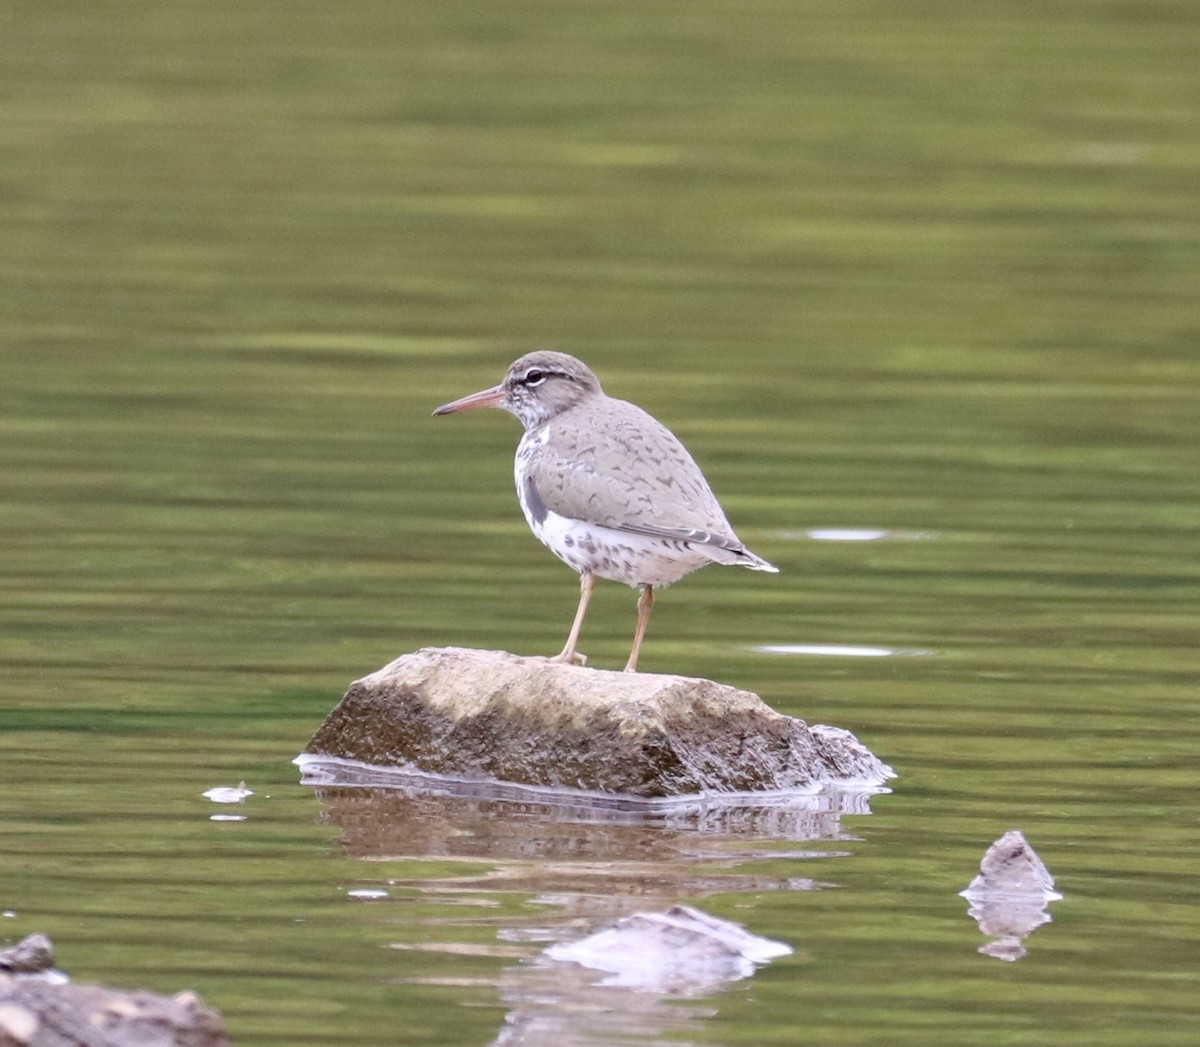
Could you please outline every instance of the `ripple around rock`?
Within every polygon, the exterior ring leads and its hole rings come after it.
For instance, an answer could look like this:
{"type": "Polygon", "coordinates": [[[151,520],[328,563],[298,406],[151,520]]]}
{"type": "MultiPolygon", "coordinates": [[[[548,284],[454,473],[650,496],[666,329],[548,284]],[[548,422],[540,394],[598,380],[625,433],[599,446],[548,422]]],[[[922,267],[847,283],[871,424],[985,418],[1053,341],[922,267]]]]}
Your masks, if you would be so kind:
{"type": "Polygon", "coordinates": [[[353,683],[305,748],[306,753],[442,775],[655,798],[693,794],[808,789],[837,784],[880,785],[895,774],[846,730],[807,723],[772,711],[757,695],[704,679],[667,675],[609,672],[522,658],[508,653],[452,648],[427,648],[401,657],[382,669],[353,683]]]}

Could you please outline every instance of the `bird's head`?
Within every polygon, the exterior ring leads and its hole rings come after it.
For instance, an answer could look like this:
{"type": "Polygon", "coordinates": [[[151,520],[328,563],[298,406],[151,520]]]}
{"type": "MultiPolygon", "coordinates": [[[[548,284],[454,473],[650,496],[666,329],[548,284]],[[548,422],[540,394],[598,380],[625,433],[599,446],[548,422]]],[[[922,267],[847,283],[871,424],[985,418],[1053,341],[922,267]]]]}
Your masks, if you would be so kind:
{"type": "Polygon", "coordinates": [[[500,384],[440,406],[432,414],[443,415],[488,407],[502,408],[517,417],[527,430],[532,429],[590,397],[602,394],[599,381],[590,369],[578,359],[565,353],[547,350],[538,350],[524,355],[512,364],[500,384]]]}

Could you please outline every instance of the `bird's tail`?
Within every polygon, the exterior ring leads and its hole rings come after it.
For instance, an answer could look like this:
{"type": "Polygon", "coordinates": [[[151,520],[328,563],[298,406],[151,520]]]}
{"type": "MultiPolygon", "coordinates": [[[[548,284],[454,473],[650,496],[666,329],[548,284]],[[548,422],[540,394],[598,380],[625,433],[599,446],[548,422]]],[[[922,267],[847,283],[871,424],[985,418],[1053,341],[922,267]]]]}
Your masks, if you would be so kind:
{"type": "Polygon", "coordinates": [[[741,566],[753,570],[779,574],[779,568],[743,547],[734,547],[731,543],[726,546],[705,545],[700,547],[713,561],[721,564],[741,566]]]}
{"type": "Polygon", "coordinates": [[[746,549],[744,549],[739,552],[735,562],[739,565],[752,570],[774,573],[779,573],[779,568],[746,549]]]}
{"type": "Polygon", "coordinates": [[[715,562],[728,565],[738,565],[754,570],[772,573],[780,573],[778,568],[745,548],[736,536],[692,529],[663,528],[650,525],[638,525],[637,531],[659,537],[667,537],[683,541],[715,562]]]}

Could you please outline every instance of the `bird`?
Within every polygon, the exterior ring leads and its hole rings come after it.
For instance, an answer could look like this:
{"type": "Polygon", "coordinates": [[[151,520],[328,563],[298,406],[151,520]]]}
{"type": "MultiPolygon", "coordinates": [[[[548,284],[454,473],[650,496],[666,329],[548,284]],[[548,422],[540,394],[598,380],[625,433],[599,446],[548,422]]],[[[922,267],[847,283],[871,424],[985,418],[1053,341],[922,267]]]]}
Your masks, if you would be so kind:
{"type": "Polygon", "coordinates": [[[595,374],[581,360],[562,352],[536,349],[514,361],[499,384],[437,407],[434,417],[491,407],[503,409],[516,417],[525,428],[515,454],[514,475],[520,507],[534,535],[560,559],[580,574],[580,600],[566,643],[550,662],[584,665],[587,658],[576,650],[596,577],[630,585],[639,590],[637,622],[625,671],[635,673],[656,591],[711,563],[738,565],[757,571],[777,573],[779,568],[747,549],[733,530],[697,463],[673,433],[638,405],[605,395],[595,374]]]}

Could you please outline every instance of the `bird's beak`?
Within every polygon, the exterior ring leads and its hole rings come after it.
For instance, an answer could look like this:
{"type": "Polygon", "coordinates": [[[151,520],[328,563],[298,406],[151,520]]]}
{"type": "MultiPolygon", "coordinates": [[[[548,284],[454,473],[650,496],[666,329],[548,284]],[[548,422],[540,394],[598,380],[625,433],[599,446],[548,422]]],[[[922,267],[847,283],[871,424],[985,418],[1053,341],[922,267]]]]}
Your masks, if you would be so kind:
{"type": "Polygon", "coordinates": [[[437,416],[473,410],[488,407],[500,407],[505,397],[505,390],[502,384],[497,386],[466,396],[438,407],[432,414],[437,416]]]}

